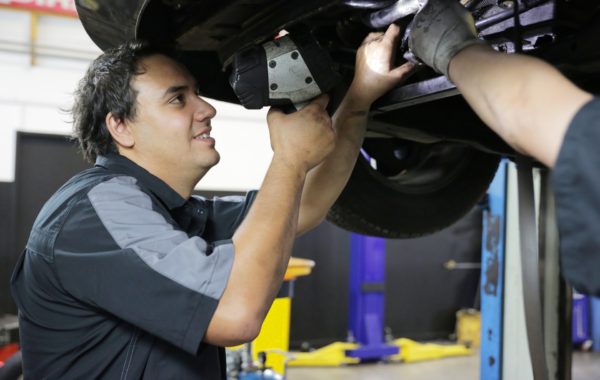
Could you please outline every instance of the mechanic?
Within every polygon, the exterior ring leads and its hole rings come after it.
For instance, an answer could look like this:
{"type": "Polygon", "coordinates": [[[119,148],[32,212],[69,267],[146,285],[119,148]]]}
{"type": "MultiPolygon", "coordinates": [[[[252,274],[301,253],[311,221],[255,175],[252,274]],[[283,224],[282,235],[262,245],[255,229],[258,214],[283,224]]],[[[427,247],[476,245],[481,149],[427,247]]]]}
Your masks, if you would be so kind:
{"type": "Polygon", "coordinates": [[[243,197],[227,197],[208,200],[191,195],[196,184],[220,158],[210,134],[216,110],[199,96],[195,78],[169,53],[142,43],[129,43],[100,55],[91,65],[78,87],[73,109],[74,129],[84,155],[96,165],[70,179],[45,205],[36,219],[24,252],[15,269],[10,287],[19,308],[21,345],[26,379],[112,378],[201,379],[225,378],[224,347],[251,341],[257,334],[283,279],[295,236],[318,225],[347,182],[366,132],[366,116],[371,103],[403,79],[413,65],[391,66],[400,29],[392,25],[385,33],[369,34],[357,52],[354,80],[332,119],[326,112],[327,96],[320,96],[303,109],[288,115],[272,107],[267,117],[273,156],[260,190],[243,197]]]}
{"type": "Polygon", "coordinates": [[[472,16],[456,1],[430,0],[416,16],[408,37],[410,50],[425,63],[446,76],[455,84],[472,108],[485,123],[517,151],[530,156],[552,169],[552,183],[556,204],[557,220],[559,229],[562,273],[575,288],[585,293],[600,295],[600,235],[594,231],[600,222],[600,151],[600,99],[574,85],[552,66],[539,59],[523,55],[499,53],[477,38],[472,16]]]}

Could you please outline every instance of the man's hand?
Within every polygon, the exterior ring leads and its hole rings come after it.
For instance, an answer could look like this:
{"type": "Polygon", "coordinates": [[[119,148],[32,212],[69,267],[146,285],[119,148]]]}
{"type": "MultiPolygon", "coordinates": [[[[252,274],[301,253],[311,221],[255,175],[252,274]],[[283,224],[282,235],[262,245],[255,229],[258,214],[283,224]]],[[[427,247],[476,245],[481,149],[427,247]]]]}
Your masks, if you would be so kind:
{"type": "Polygon", "coordinates": [[[385,33],[370,33],[365,39],[357,52],[354,78],[346,96],[352,98],[355,106],[362,109],[366,112],[374,101],[390,90],[406,77],[414,65],[408,62],[398,67],[393,66],[395,55],[395,48],[397,44],[400,33],[400,29],[396,24],[391,24],[385,33]]]}
{"type": "Polygon", "coordinates": [[[450,60],[463,49],[474,44],[484,44],[477,37],[474,21],[471,14],[456,0],[429,0],[423,8],[415,16],[408,29],[409,37],[408,36],[409,47],[413,54],[429,66],[448,77],[449,73],[448,69],[450,60]]]}
{"type": "Polygon", "coordinates": [[[334,148],[335,133],[332,127],[332,121],[326,110],[329,99],[328,95],[321,95],[299,111],[287,115],[275,107],[271,108],[267,116],[272,147],[275,157],[294,167],[300,167],[305,173],[320,163],[334,148]]]}
{"type": "Polygon", "coordinates": [[[373,102],[395,86],[411,71],[413,64],[407,63],[399,67],[394,68],[394,56],[400,29],[395,25],[391,25],[385,33],[371,33],[365,40],[357,52],[355,74],[352,84],[338,108],[333,118],[333,123],[336,134],[335,148],[322,163],[309,172],[305,183],[302,197],[298,227],[299,233],[309,230],[321,222],[347,183],[357,158],[366,130],[368,112],[373,102]]]}

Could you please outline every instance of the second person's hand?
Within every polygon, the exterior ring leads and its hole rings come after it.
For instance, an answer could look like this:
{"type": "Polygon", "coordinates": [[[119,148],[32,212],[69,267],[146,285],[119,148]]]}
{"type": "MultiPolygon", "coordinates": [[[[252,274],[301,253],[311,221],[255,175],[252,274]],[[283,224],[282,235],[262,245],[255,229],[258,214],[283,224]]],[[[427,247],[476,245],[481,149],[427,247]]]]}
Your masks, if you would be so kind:
{"type": "Polygon", "coordinates": [[[395,54],[400,34],[400,27],[392,23],[388,28],[385,33],[370,33],[364,40],[357,52],[356,58],[354,78],[348,92],[348,96],[352,97],[354,103],[360,107],[368,109],[373,102],[397,85],[400,82],[412,71],[414,64],[407,62],[398,67],[394,67],[395,54]]]}

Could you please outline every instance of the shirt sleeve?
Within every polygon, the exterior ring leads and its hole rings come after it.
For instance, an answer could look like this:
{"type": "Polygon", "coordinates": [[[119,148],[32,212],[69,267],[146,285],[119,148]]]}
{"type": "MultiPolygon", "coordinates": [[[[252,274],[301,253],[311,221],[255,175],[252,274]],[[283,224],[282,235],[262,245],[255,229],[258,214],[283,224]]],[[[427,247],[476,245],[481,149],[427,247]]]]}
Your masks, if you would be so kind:
{"type": "Polygon", "coordinates": [[[249,211],[255,199],[258,192],[254,190],[248,192],[245,196],[237,195],[233,196],[217,197],[204,201],[209,210],[209,216],[204,235],[209,241],[219,241],[231,238],[249,211]]]}
{"type": "Polygon", "coordinates": [[[600,277],[597,273],[600,269],[600,235],[597,231],[600,220],[600,132],[600,98],[595,98],[580,109],[572,121],[566,133],[552,176],[553,187],[555,195],[557,219],[559,229],[561,266],[564,277],[579,291],[600,296],[600,277]]]}
{"type": "Polygon", "coordinates": [[[222,241],[214,246],[197,236],[189,237],[185,232],[178,229],[154,208],[152,199],[138,187],[133,177],[116,177],[94,187],[73,211],[62,228],[55,245],[55,265],[59,280],[66,291],[79,300],[116,316],[191,353],[196,352],[224,290],[232,267],[234,253],[232,241],[222,241]]]}

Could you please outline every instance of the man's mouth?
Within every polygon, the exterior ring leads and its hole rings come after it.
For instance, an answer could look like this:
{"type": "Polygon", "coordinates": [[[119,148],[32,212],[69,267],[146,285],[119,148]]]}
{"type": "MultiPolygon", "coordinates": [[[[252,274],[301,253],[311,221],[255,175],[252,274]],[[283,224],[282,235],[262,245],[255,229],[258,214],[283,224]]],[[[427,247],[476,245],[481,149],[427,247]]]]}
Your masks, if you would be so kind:
{"type": "Polygon", "coordinates": [[[201,139],[206,139],[210,138],[210,134],[208,133],[202,133],[193,137],[195,138],[193,139],[198,139],[203,140],[201,139]]]}
{"type": "Polygon", "coordinates": [[[197,134],[193,136],[193,139],[198,140],[206,140],[211,139],[210,132],[211,132],[211,128],[209,127],[205,127],[198,131],[197,130],[197,134]]]}

